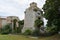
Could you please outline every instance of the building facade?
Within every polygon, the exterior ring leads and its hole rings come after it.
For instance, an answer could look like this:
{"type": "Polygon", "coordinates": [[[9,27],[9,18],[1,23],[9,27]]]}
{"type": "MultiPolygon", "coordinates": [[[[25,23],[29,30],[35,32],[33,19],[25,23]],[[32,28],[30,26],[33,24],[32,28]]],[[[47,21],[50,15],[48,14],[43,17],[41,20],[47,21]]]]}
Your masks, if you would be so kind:
{"type": "Polygon", "coordinates": [[[7,23],[7,22],[6,18],[2,17],[0,17],[0,28],[4,27],[7,23]]]}
{"type": "Polygon", "coordinates": [[[12,28],[13,27],[13,23],[12,25],[14,19],[16,19],[17,20],[16,25],[17,28],[18,26],[18,24],[19,18],[15,16],[9,16],[5,18],[1,17],[0,18],[0,28],[1,28],[8,24],[11,24],[12,28]]]}
{"type": "Polygon", "coordinates": [[[25,13],[24,26],[22,30],[22,32],[26,32],[24,31],[29,29],[30,30],[34,30],[35,29],[34,24],[36,19],[40,17],[42,21],[43,19],[42,14],[42,10],[41,12],[40,8],[37,7],[37,3],[33,2],[30,4],[30,7],[26,9],[25,13]]]}
{"type": "Polygon", "coordinates": [[[14,20],[18,20],[16,22],[16,27],[18,27],[18,24],[19,18],[15,16],[8,16],[7,18],[7,22],[8,24],[12,24],[13,27],[13,24],[14,20]]]}

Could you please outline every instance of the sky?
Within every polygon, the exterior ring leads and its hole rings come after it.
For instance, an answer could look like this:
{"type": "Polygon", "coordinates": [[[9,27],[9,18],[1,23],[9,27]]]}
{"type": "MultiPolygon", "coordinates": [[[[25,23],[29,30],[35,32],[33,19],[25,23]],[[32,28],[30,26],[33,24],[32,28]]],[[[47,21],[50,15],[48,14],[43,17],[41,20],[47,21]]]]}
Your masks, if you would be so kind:
{"type": "MultiPolygon", "coordinates": [[[[0,16],[18,16],[20,20],[24,19],[24,12],[26,9],[27,8],[30,6],[30,3],[35,2],[36,2],[39,8],[42,9],[43,5],[45,4],[45,0],[0,0],[0,16]]],[[[44,18],[44,20],[45,20],[45,19],[44,18]]]]}

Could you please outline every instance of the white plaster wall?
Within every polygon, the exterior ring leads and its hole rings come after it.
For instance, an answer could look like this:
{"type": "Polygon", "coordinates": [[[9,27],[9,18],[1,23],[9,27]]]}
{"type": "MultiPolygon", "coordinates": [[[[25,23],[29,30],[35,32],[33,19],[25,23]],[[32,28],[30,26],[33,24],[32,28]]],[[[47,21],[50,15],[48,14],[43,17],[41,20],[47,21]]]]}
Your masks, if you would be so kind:
{"type": "Polygon", "coordinates": [[[34,24],[34,23],[38,16],[41,16],[41,13],[40,15],[36,14],[41,12],[38,11],[38,12],[33,11],[33,9],[29,9],[31,10],[27,9],[25,15],[24,26],[22,32],[23,32],[28,29],[33,30],[35,29],[34,24]]]}
{"type": "Polygon", "coordinates": [[[23,32],[28,29],[33,30],[34,26],[33,28],[34,25],[35,17],[34,18],[35,14],[34,16],[35,12],[32,11],[34,10],[27,10],[25,15],[24,26],[23,31],[22,29],[23,32]]]}

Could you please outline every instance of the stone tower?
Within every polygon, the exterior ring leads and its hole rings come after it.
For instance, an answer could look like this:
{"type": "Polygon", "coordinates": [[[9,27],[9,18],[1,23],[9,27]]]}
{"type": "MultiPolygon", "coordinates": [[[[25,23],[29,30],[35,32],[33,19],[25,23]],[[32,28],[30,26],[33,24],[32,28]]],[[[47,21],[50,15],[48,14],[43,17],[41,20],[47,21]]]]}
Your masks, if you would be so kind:
{"type": "Polygon", "coordinates": [[[26,9],[25,13],[24,26],[22,30],[22,32],[26,32],[24,31],[29,29],[30,30],[34,30],[35,29],[34,24],[35,20],[40,17],[41,19],[42,20],[43,20],[42,13],[42,11],[37,7],[37,3],[33,2],[30,4],[30,7],[26,9]]]}

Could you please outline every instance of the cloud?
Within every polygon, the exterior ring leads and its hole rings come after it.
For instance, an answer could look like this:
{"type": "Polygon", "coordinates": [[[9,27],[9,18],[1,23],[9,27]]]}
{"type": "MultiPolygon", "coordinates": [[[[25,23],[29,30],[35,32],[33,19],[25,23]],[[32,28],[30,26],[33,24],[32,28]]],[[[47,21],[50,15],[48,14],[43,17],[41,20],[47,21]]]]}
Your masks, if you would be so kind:
{"type": "MultiPolygon", "coordinates": [[[[26,8],[28,8],[31,2],[35,2],[39,5],[37,6],[42,9],[43,5],[45,2],[45,0],[0,0],[0,16],[18,16],[21,20],[24,19],[24,12],[26,8]]],[[[44,25],[46,25],[47,20],[45,18],[44,21],[44,25]]]]}
{"type": "Polygon", "coordinates": [[[0,16],[4,16],[5,15],[6,16],[14,15],[12,16],[18,16],[21,20],[24,19],[24,12],[26,8],[28,8],[30,3],[32,2],[36,2],[37,3],[39,8],[43,8],[42,7],[45,2],[45,0],[0,0],[0,16]],[[2,15],[2,14],[3,14],[3,15],[2,15]]]}

